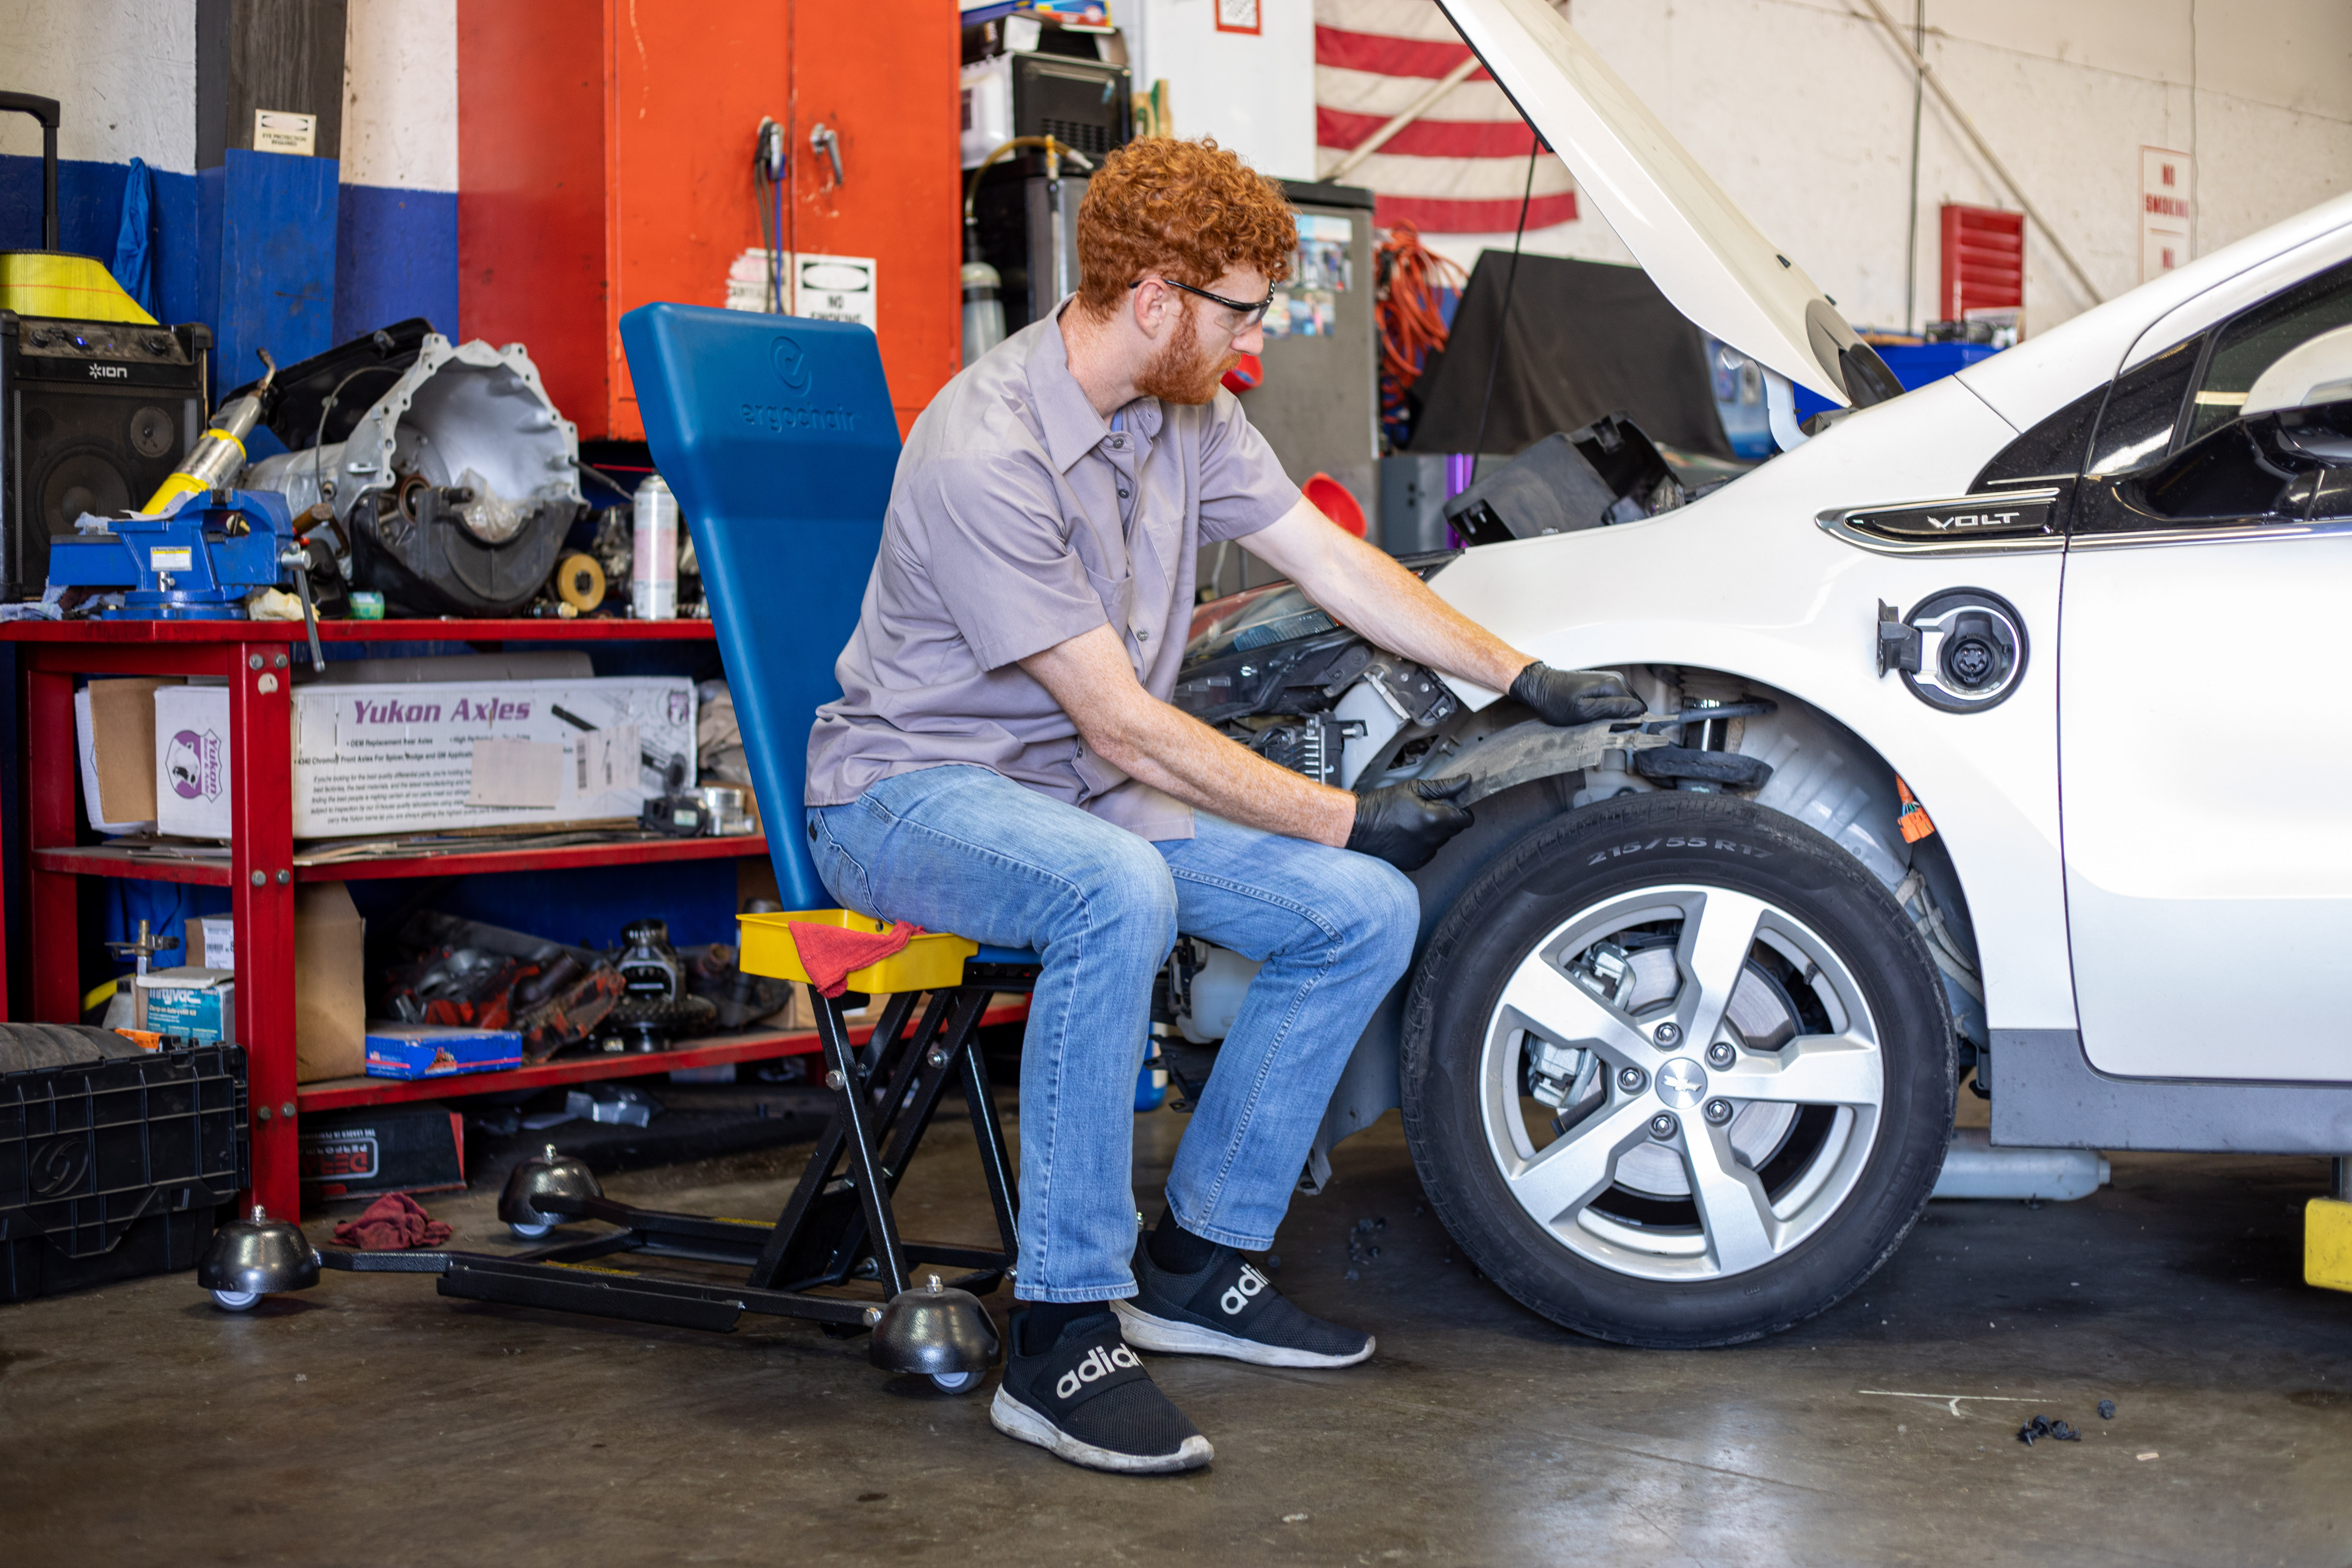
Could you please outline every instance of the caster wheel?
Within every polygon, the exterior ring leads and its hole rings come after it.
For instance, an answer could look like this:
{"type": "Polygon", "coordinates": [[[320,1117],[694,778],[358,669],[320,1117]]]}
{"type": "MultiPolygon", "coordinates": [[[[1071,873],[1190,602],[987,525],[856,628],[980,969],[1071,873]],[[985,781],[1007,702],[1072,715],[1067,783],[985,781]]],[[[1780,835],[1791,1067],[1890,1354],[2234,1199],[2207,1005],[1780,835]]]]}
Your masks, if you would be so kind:
{"type": "Polygon", "coordinates": [[[544,1237],[553,1228],[551,1223],[530,1224],[509,1221],[509,1228],[517,1237],[528,1239],[533,1239],[544,1237]]]}
{"type": "Polygon", "coordinates": [[[983,1375],[976,1371],[955,1373],[930,1373],[930,1379],[940,1392],[951,1394],[966,1392],[978,1384],[983,1375]]]}
{"type": "Polygon", "coordinates": [[[217,1306],[226,1311],[246,1311],[255,1306],[260,1299],[260,1292],[224,1289],[214,1289],[211,1293],[217,1306]]]}

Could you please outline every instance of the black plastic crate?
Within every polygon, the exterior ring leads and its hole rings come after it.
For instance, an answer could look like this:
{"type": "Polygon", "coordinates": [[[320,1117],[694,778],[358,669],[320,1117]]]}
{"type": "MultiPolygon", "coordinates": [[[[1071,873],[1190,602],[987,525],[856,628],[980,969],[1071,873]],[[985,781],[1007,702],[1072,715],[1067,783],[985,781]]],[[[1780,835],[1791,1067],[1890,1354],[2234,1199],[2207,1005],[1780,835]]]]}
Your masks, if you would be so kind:
{"type": "Polygon", "coordinates": [[[247,1179],[246,1058],[240,1046],[201,1045],[145,1055],[0,1075],[0,1300],[13,1300],[105,1281],[192,1267],[220,1211],[230,1205],[247,1179]]]}

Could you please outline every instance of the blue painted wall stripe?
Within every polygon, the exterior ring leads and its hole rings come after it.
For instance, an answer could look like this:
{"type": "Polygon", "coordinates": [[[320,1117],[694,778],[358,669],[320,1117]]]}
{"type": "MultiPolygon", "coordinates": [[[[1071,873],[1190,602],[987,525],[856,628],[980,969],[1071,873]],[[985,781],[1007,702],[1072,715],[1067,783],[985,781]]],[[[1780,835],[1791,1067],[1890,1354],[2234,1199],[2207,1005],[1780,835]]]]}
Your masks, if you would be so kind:
{"type": "MultiPolygon", "coordinates": [[[[155,171],[154,276],[161,321],[171,323],[200,320],[196,175],[155,171]]],[[[65,250],[110,262],[115,250],[128,164],[79,160],[59,161],[60,243],[65,250]]],[[[37,248],[40,244],[41,160],[33,156],[0,155],[0,248],[37,248]]],[[[453,278],[456,262],[453,237],[450,261],[453,278]]]]}
{"type": "Polygon", "coordinates": [[[393,322],[422,315],[446,336],[457,333],[458,308],[457,198],[455,193],[345,184],[340,191],[333,339],[341,343],[393,322]]]}
{"type": "MultiPolygon", "coordinates": [[[[457,327],[457,194],[344,184],[339,188],[331,339],[340,343],[391,322],[422,315],[446,334],[457,327]]],[[[200,309],[198,176],[155,172],[155,277],[162,319],[168,323],[205,319],[200,309]]],[[[126,164],[66,159],[59,164],[61,243],[67,250],[110,260],[118,231],[126,164]]],[[[36,157],[0,155],[0,248],[29,248],[39,243],[40,161],[36,157]]]]}

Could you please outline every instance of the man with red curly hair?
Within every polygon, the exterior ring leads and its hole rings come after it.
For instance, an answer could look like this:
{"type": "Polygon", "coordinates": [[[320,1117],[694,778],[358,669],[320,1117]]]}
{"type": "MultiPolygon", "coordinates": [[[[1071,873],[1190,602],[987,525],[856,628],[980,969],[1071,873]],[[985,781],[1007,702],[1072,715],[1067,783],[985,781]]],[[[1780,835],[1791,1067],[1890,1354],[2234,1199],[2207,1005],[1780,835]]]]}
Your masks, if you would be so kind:
{"type": "Polygon", "coordinates": [[[901,458],[860,623],[836,666],[844,697],[819,710],[809,752],[807,830],[819,875],[845,907],[1042,954],[1021,1068],[1021,1228],[1012,1344],[991,1417],[1001,1430],[1083,1465],[1130,1473],[1190,1469],[1211,1459],[1211,1444],[1153,1384],[1135,1350],[1220,1355],[1266,1365],[1338,1368],[1370,1357],[1372,1337],[1301,1312],[1243,1254],[1270,1246],[1331,1092],[1370,1013],[1408,967],[1420,918],[1412,870],[1470,822],[1456,781],[1421,781],[1350,794],[1276,766],[1171,706],[1202,545],[1241,539],[1334,617],[1387,649],[1525,703],[1554,724],[1634,716],[1643,706],[1610,676],[1550,670],[1460,616],[1393,560],[1334,527],[1299,495],[1220,377],[1263,343],[1262,321],[1297,241],[1281,190],[1213,142],[1155,138],[1115,152],[1091,179],[1077,216],[1080,290],[956,376],[917,420],[901,458]],[[1156,977],[1181,931],[1262,961],[1181,1142],[1156,1227],[1139,1239],[1131,1172],[1132,1100],[1156,977]]]}

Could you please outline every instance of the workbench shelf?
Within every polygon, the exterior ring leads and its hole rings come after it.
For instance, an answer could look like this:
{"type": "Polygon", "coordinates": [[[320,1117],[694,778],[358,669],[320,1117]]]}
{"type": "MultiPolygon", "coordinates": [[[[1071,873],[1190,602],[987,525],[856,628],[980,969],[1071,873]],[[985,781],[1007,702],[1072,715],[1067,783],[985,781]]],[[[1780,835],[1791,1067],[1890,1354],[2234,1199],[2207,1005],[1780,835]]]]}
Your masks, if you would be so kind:
{"type": "MultiPolygon", "coordinates": [[[[293,879],[297,884],[378,879],[457,876],[730,858],[766,855],[766,838],[756,834],[680,839],[651,836],[529,849],[503,843],[492,848],[440,847],[427,853],[395,853],[348,858],[315,858],[298,850],[293,858],[293,879]]],[[[226,857],[180,858],[125,848],[118,842],[99,845],[35,846],[29,858],[36,868],[60,874],[168,881],[217,887],[231,886],[233,874],[226,857]]]]}
{"type": "MultiPolygon", "coordinates": [[[[291,668],[309,658],[302,624],[229,620],[0,623],[0,643],[16,645],[23,751],[23,836],[5,851],[23,858],[29,994],[11,994],[0,968],[0,1017],[70,1023],[80,1016],[79,889],[87,878],[126,878],[228,888],[236,929],[237,1039],[247,1047],[253,1185],[248,1199],[284,1217],[299,1214],[298,1130],[300,1112],[533,1088],[808,1053],[819,1048],[815,1034],[758,1030],[698,1039],[673,1051],[567,1058],[508,1072],[417,1080],[350,1079],[296,1084],[293,897],[299,883],[382,878],[421,878],[667,863],[766,854],[761,835],[686,839],[620,837],[534,847],[506,837],[478,850],[456,843],[350,858],[292,841],[291,668]],[[85,843],[77,789],[74,681],[88,675],[213,677],[227,683],[232,839],[224,857],[184,859],[137,853],[120,843],[85,843]]],[[[713,626],[704,619],[656,622],[600,617],[497,620],[443,618],[320,623],[319,636],[328,644],[462,644],[485,652],[517,644],[714,643],[713,626]]],[[[1003,1009],[1008,1023],[1026,1014],[1018,1006],[1003,1009]]]]}
{"type": "MultiPolygon", "coordinates": [[[[750,1030],[697,1037],[668,1050],[566,1057],[508,1071],[411,1080],[357,1078],[320,1080],[300,1086],[297,1097],[300,1111],[307,1112],[520,1089],[538,1089],[587,1081],[818,1053],[822,1045],[816,1031],[750,1030]]],[[[992,1005],[982,1016],[983,1027],[1020,1022],[1027,1016],[1026,997],[992,1005]]],[[[850,1042],[862,1045],[871,1037],[873,1023],[849,1025],[850,1042]]]]}

